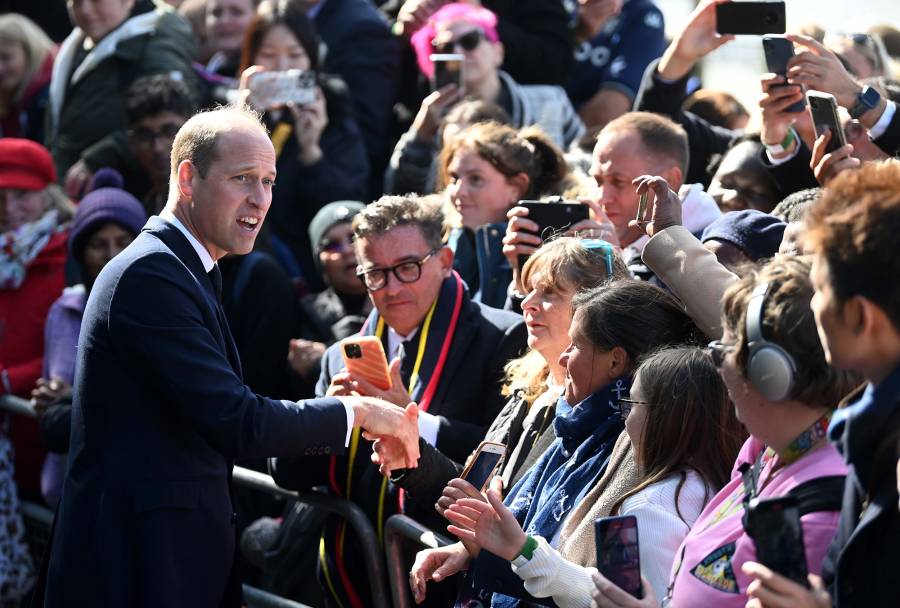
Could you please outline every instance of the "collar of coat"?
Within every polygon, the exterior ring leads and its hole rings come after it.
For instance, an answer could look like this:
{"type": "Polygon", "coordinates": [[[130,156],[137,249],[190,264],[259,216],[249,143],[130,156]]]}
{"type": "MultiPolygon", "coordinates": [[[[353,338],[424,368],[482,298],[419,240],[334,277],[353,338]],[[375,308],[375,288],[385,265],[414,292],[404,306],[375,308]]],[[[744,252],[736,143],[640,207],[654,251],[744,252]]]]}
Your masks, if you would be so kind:
{"type": "Polygon", "coordinates": [[[58,123],[59,115],[65,100],[65,94],[70,85],[74,85],[104,60],[116,54],[122,55],[129,59],[127,47],[119,48],[120,42],[153,32],[165,12],[160,10],[153,10],[130,18],[102,39],[84,58],[80,65],[72,73],[72,65],[78,50],[83,44],[85,38],[83,30],[78,27],[74,29],[61,45],[54,64],[50,88],[50,102],[54,128],[58,123]],[[71,80],[67,77],[71,73],[71,80]]]}

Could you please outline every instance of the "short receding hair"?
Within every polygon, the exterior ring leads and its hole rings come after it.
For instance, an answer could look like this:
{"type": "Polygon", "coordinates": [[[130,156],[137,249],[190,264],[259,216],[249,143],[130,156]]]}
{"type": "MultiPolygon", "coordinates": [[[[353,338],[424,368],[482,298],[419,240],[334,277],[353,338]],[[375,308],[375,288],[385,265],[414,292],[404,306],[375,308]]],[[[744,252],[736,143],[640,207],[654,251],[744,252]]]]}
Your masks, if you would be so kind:
{"type": "Polygon", "coordinates": [[[353,219],[353,228],[354,236],[357,240],[365,237],[382,235],[397,227],[406,226],[414,226],[418,228],[427,244],[431,247],[437,249],[441,247],[445,221],[445,217],[440,205],[428,198],[410,194],[403,196],[384,196],[363,209],[353,219]]]}
{"type": "Polygon", "coordinates": [[[668,118],[658,114],[647,112],[629,112],[607,123],[597,136],[598,140],[604,136],[626,132],[636,134],[640,139],[642,146],[646,151],[655,156],[670,162],[681,169],[682,175],[686,175],[689,159],[689,147],[687,134],[682,127],[668,118]]]}
{"type": "Polygon", "coordinates": [[[243,122],[248,125],[258,127],[262,132],[268,134],[261,120],[261,115],[246,106],[238,105],[229,105],[197,113],[186,122],[178,132],[174,140],[171,153],[171,183],[177,183],[177,175],[179,164],[188,159],[196,168],[201,177],[205,178],[213,162],[218,158],[217,154],[216,143],[220,134],[234,127],[236,123],[243,122]]]}

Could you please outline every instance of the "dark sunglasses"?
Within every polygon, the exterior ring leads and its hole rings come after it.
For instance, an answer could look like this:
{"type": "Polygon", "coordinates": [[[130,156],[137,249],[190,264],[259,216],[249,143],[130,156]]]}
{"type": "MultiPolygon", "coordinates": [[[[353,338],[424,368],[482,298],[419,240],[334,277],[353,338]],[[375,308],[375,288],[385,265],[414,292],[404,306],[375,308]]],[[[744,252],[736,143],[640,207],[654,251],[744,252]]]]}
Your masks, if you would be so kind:
{"type": "Polygon", "coordinates": [[[457,38],[440,42],[436,39],[431,42],[437,54],[443,54],[452,53],[458,44],[464,51],[471,51],[475,49],[484,38],[484,32],[479,29],[475,29],[459,36],[457,38]]]}
{"type": "Polygon", "coordinates": [[[710,342],[705,349],[705,351],[711,358],[714,364],[717,368],[721,368],[728,353],[734,351],[735,347],[732,345],[721,342],[723,341],[715,340],[717,341],[710,342]]]}

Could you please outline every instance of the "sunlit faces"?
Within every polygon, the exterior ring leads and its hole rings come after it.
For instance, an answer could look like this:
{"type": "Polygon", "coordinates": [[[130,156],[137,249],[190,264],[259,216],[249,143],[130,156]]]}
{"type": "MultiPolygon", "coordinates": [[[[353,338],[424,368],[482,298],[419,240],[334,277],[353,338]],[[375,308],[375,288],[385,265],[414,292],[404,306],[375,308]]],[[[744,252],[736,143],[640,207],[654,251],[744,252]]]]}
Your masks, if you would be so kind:
{"type": "Polygon", "coordinates": [[[629,392],[631,410],[625,420],[625,428],[634,449],[633,453],[638,464],[641,464],[640,459],[642,452],[642,437],[648,413],[648,408],[639,374],[633,382],[629,392]]]}
{"type": "Polygon", "coordinates": [[[509,178],[475,152],[461,147],[454,155],[448,166],[449,181],[447,191],[449,198],[461,215],[464,226],[473,230],[479,226],[494,223],[504,223],[506,219],[506,212],[517,202],[524,192],[523,184],[527,185],[527,176],[521,174],[516,178],[509,178]]]}
{"type": "Polygon", "coordinates": [[[17,42],[0,40],[0,92],[7,94],[13,93],[22,84],[27,68],[27,57],[23,45],[17,42]]]}
{"type": "Polygon", "coordinates": [[[318,247],[320,263],[327,282],[339,294],[365,294],[365,287],[356,275],[357,260],[354,248],[352,226],[349,222],[344,222],[334,226],[327,231],[318,247]]]}
{"type": "MultiPolygon", "coordinates": [[[[411,283],[403,283],[391,272],[387,273],[387,283],[383,288],[368,292],[373,304],[388,325],[401,335],[409,335],[424,319],[430,307],[437,297],[443,280],[449,276],[453,262],[452,252],[447,248],[441,248],[421,264],[419,280],[411,283]]],[[[426,241],[418,226],[403,225],[378,235],[370,235],[356,239],[356,249],[360,271],[364,272],[372,269],[392,267],[403,262],[422,260],[432,248],[426,241]]]]}
{"type": "Polygon", "coordinates": [[[86,37],[96,43],[121,24],[127,19],[134,5],[135,0],[68,0],[67,5],[73,23],[83,31],[86,37]]]}
{"type": "Polygon", "coordinates": [[[307,70],[311,68],[310,59],[300,42],[289,28],[283,25],[275,25],[262,38],[259,49],[252,63],[261,66],[267,70],[285,70],[294,69],[307,70]]]}
{"type": "Polygon", "coordinates": [[[215,148],[215,157],[204,177],[190,161],[183,161],[179,167],[179,188],[188,201],[182,208],[186,219],[201,242],[215,260],[229,253],[245,254],[251,251],[257,235],[271,203],[275,174],[275,152],[269,139],[263,130],[248,123],[236,125],[229,130],[220,133],[215,148]]]}
{"type": "Polygon", "coordinates": [[[528,336],[527,341],[529,347],[539,352],[548,361],[555,362],[569,343],[568,331],[572,321],[571,306],[573,292],[560,285],[555,285],[551,278],[545,272],[538,270],[530,276],[530,291],[522,303],[522,308],[528,336]]]}
{"type": "Polygon", "coordinates": [[[133,241],[134,237],[130,232],[113,222],[108,222],[95,231],[86,242],[83,255],[83,263],[86,279],[90,284],[94,281],[104,266],[113,258],[120,253],[133,241]]]}
{"type": "Polygon", "coordinates": [[[14,230],[25,224],[38,220],[48,208],[47,196],[42,191],[30,191],[15,189],[0,189],[0,232],[14,230]]]}
{"type": "Polygon", "coordinates": [[[614,354],[612,350],[608,351],[602,351],[594,347],[583,329],[584,313],[580,310],[575,312],[569,331],[570,343],[560,357],[559,364],[565,368],[564,397],[570,405],[576,405],[591,395],[595,391],[609,383],[613,378],[612,374],[614,354]]]}
{"type": "Polygon", "coordinates": [[[762,144],[752,141],[744,141],[730,149],[725,155],[712,179],[708,191],[723,212],[747,209],[755,209],[765,212],[772,210],[781,197],[776,185],[759,157],[762,144]]]}
{"type": "Polygon", "coordinates": [[[605,213],[616,228],[617,235],[623,246],[630,244],[641,234],[638,229],[629,229],[628,222],[636,217],[639,199],[632,181],[643,174],[655,174],[654,167],[638,135],[632,132],[623,130],[600,134],[594,149],[590,173],[597,183],[599,200],[605,213]]]}
{"type": "Polygon", "coordinates": [[[216,50],[231,54],[235,54],[240,50],[246,30],[255,13],[255,7],[252,0],[207,0],[206,27],[210,45],[216,50]]]}
{"type": "Polygon", "coordinates": [[[167,182],[171,170],[170,165],[171,149],[175,136],[182,125],[186,122],[186,117],[168,111],[164,111],[144,118],[131,125],[129,132],[129,143],[132,151],[142,168],[155,184],[167,182]]]}
{"type": "MultiPolygon", "coordinates": [[[[473,49],[466,49],[460,44],[454,45],[453,52],[464,54],[464,83],[467,89],[477,90],[480,85],[489,79],[495,77],[496,73],[503,61],[504,53],[503,45],[499,42],[495,43],[491,42],[482,36],[478,45],[473,49]]],[[[443,22],[438,26],[435,38],[436,46],[451,40],[456,40],[468,33],[480,29],[479,25],[463,20],[450,23],[443,22]]]]}

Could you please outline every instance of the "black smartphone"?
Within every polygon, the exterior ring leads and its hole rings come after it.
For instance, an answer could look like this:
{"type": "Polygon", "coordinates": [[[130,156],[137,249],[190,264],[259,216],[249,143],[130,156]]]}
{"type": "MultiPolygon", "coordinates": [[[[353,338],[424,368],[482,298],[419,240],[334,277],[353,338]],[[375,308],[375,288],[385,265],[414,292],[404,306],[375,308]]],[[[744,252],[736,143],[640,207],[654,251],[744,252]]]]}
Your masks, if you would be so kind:
{"type": "Polygon", "coordinates": [[[483,441],[479,446],[475,456],[462,474],[462,478],[470,483],[481,491],[486,487],[493,476],[501,459],[505,453],[506,449],[505,445],[500,443],[483,441]]]}
{"type": "Polygon", "coordinates": [[[616,516],[600,518],[595,521],[595,536],[597,559],[597,568],[602,575],[635,598],[643,598],[641,579],[637,521],[635,516],[616,516]]]}
{"type": "MultiPolygon", "coordinates": [[[[785,77],[787,72],[787,64],[794,55],[794,50],[793,43],[789,40],[782,36],[770,35],[763,36],[762,42],[768,70],[770,72],[785,77]]],[[[802,112],[806,107],[806,101],[804,97],[790,106],[784,111],[791,112],[802,112]]]]}
{"type": "MultiPolygon", "coordinates": [[[[527,200],[521,200],[516,205],[528,209],[528,219],[538,224],[539,228],[536,234],[540,237],[542,241],[565,232],[571,227],[581,221],[589,218],[589,210],[587,206],[578,202],[546,202],[527,200]]],[[[521,269],[529,255],[519,255],[519,268],[521,269]]]]}
{"type": "Polygon", "coordinates": [[[747,506],[745,530],[755,542],[757,560],[774,571],[808,588],[808,574],[799,509],[795,498],[790,496],[764,500],[755,499],[747,506]]]}
{"type": "Polygon", "coordinates": [[[434,75],[432,81],[432,90],[438,90],[449,84],[455,84],[461,92],[463,88],[463,67],[465,57],[461,54],[433,54],[429,55],[434,67],[434,75]]]}
{"type": "Polygon", "coordinates": [[[774,2],[764,1],[736,1],[732,2],[724,2],[716,5],[716,32],[722,34],[749,35],[784,34],[786,29],[785,3],[781,1],[774,2]]]}
{"type": "Polygon", "coordinates": [[[830,153],[847,144],[846,139],[839,118],[836,99],[833,95],[816,91],[808,91],[806,95],[809,105],[809,112],[818,138],[827,130],[831,130],[831,138],[825,152],[830,153]]]}

